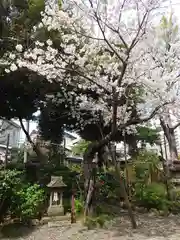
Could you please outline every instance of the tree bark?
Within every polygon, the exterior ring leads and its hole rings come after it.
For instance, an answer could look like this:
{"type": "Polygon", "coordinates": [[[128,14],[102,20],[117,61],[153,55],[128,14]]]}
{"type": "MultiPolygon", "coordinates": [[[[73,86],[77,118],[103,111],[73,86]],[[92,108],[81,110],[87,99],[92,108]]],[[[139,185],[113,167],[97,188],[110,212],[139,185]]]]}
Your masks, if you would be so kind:
{"type": "Polygon", "coordinates": [[[122,194],[122,196],[124,199],[128,212],[129,217],[133,228],[135,229],[137,228],[137,224],[135,218],[135,217],[132,210],[131,203],[130,203],[128,195],[125,184],[121,175],[120,170],[121,170],[118,164],[117,163],[116,159],[113,157],[113,153],[112,155],[111,153],[113,162],[114,165],[117,178],[117,182],[118,181],[120,185],[120,189],[122,194]]]}
{"type": "Polygon", "coordinates": [[[25,126],[24,126],[22,118],[19,117],[19,121],[23,131],[24,131],[25,134],[28,141],[31,145],[38,158],[38,159],[40,162],[41,163],[44,161],[45,157],[44,155],[39,148],[32,140],[29,133],[28,132],[25,128],[25,126]]]}
{"type": "MultiPolygon", "coordinates": [[[[85,192],[87,192],[86,198],[86,202],[84,216],[86,215],[88,211],[88,207],[93,195],[93,192],[95,188],[95,183],[92,181],[91,174],[93,167],[93,163],[92,163],[95,153],[98,152],[98,149],[103,146],[110,142],[110,137],[113,135],[108,135],[110,136],[109,138],[107,137],[98,143],[94,143],[90,144],[84,154],[84,165],[85,185],[85,192]],[[88,183],[89,181],[89,185],[88,183]],[[88,191],[87,189],[88,187],[88,191]]],[[[120,172],[120,168],[118,167],[116,159],[112,156],[113,164],[115,168],[118,182],[119,182],[121,190],[125,203],[127,207],[129,216],[131,221],[132,226],[134,229],[137,228],[136,220],[135,219],[131,206],[126,190],[123,179],[121,176],[120,172]]]]}
{"type": "Polygon", "coordinates": [[[85,152],[83,157],[84,157],[83,165],[84,169],[84,180],[85,198],[85,202],[84,217],[85,217],[91,212],[92,214],[93,204],[93,196],[95,196],[95,191],[96,173],[96,169],[98,165],[98,161],[93,161],[95,158],[96,151],[97,151],[98,153],[98,149],[96,147],[96,144],[92,143],[90,143],[87,148],[85,152]],[[95,148],[96,150],[95,152],[95,148]]]}
{"type": "Polygon", "coordinates": [[[128,152],[131,157],[135,157],[137,154],[138,153],[137,142],[136,136],[131,136],[131,138],[129,139],[127,139],[128,147],[128,152]]]}
{"type": "Polygon", "coordinates": [[[92,204],[93,196],[95,189],[95,183],[92,178],[89,182],[88,192],[86,198],[84,213],[84,218],[86,218],[87,214],[88,216],[90,212],[91,214],[93,213],[92,208],[93,208],[92,204]]]}
{"type": "Polygon", "coordinates": [[[170,152],[171,160],[172,161],[177,160],[178,158],[178,153],[176,145],[175,136],[175,128],[173,127],[169,127],[169,125],[165,123],[165,122],[161,117],[160,119],[160,123],[165,135],[168,142],[170,152]]]}

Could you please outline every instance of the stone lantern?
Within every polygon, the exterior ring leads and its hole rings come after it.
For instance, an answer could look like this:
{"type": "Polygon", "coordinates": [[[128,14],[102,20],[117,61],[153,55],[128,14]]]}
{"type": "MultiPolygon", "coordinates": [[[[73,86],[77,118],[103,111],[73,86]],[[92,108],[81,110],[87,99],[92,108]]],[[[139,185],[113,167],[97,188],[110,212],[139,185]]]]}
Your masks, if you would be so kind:
{"type": "Polygon", "coordinates": [[[63,181],[62,176],[53,176],[51,177],[51,181],[47,186],[50,190],[50,199],[48,211],[47,210],[48,216],[60,216],[64,215],[63,198],[63,188],[67,186],[63,181]]]}

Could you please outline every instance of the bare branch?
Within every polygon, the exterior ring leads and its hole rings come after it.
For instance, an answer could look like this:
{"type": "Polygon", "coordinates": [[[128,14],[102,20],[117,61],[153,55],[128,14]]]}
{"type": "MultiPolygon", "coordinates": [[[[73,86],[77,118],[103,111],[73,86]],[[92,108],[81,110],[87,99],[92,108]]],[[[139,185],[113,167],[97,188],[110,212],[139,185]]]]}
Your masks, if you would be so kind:
{"type": "Polygon", "coordinates": [[[124,125],[128,126],[138,124],[145,122],[147,122],[153,118],[161,108],[169,104],[170,104],[170,102],[167,102],[163,103],[163,104],[156,107],[151,113],[148,117],[140,119],[137,119],[131,120],[124,125]]]}
{"type": "MultiPolygon", "coordinates": [[[[126,0],[123,0],[123,2],[120,9],[119,14],[119,22],[120,24],[122,13],[122,11],[126,2],[126,0]]],[[[119,33],[119,28],[118,31],[119,33]]]]}
{"type": "Polygon", "coordinates": [[[180,126],[180,122],[178,123],[174,126],[171,128],[174,130],[180,126]]]}
{"type": "MultiPolygon", "coordinates": [[[[130,46],[129,49],[129,53],[131,51],[133,47],[136,47],[134,46],[138,43],[138,39],[143,26],[146,20],[148,13],[147,11],[144,15],[142,20],[140,24],[137,32],[136,35],[132,41],[130,46]]],[[[144,33],[146,32],[142,33],[142,36],[144,33]]]]}
{"type": "Polygon", "coordinates": [[[120,33],[120,31],[119,30],[112,27],[105,22],[101,19],[101,22],[106,25],[107,29],[108,28],[113,32],[117,34],[118,34],[119,37],[126,49],[128,49],[128,46],[126,42],[120,33]]]}
{"type": "Polygon", "coordinates": [[[124,65],[125,62],[124,60],[119,54],[113,47],[107,39],[105,33],[105,31],[104,31],[100,21],[101,21],[101,18],[96,14],[98,13],[94,11],[92,0],[89,0],[90,4],[91,7],[94,13],[94,15],[100,30],[103,36],[104,40],[111,50],[112,50],[124,65]]]}

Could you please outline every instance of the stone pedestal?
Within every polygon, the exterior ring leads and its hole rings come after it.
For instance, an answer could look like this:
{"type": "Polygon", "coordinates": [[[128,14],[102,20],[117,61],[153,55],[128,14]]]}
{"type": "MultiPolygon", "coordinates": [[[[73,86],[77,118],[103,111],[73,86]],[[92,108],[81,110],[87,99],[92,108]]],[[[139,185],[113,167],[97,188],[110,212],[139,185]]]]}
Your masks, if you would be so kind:
{"type": "Polygon", "coordinates": [[[64,214],[64,207],[61,205],[53,205],[49,206],[49,207],[47,212],[49,217],[56,216],[63,216],[64,214]]]}

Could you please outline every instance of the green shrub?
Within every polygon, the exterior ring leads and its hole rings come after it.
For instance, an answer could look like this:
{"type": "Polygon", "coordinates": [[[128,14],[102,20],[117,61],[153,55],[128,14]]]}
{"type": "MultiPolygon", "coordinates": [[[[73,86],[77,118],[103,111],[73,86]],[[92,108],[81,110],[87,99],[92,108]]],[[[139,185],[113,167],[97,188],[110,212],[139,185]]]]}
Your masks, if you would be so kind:
{"type": "Polygon", "coordinates": [[[145,182],[149,176],[150,172],[155,170],[160,161],[159,160],[158,155],[152,152],[146,151],[140,151],[139,153],[134,160],[134,169],[136,174],[136,178],[140,181],[145,182]]]}
{"type": "Polygon", "coordinates": [[[38,185],[37,184],[31,185],[28,184],[26,180],[25,175],[23,171],[9,170],[2,170],[4,171],[0,171],[0,203],[1,201],[0,215],[1,221],[7,214],[11,214],[12,217],[17,217],[22,219],[23,220],[28,220],[35,217],[38,217],[39,215],[42,211],[42,207],[44,203],[45,198],[45,194],[43,189],[38,185]]]}
{"type": "Polygon", "coordinates": [[[30,219],[39,217],[40,213],[41,213],[43,204],[45,199],[45,194],[43,189],[41,189],[39,185],[35,184],[31,186],[25,186],[22,188],[15,194],[14,201],[12,204],[11,210],[14,215],[19,217],[24,221],[25,219],[25,221],[30,219]]]}
{"type": "Polygon", "coordinates": [[[164,210],[168,207],[168,204],[166,190],[165,186],[162,184],[156,183],[152,183],[148,185],[140,184],[136,184],[135,189],[135,194],[136,200],[139,205],[144,207],[148,209],[155,208],[153,209],[164,210]]]}
{"type": "Polygon", "coordinates": [[[76,214],[79,214],[83,213],[84,205],[83,201],[80,199],[75,199],[75,210],[76,214]]]}
{"type": "Polygon", "coordinates": [[[97,181],[96,185],[98,192],[97,200],[100,202],[104,201],[105,198],[107,203],[110,199],[115,199],[119,198],[119,184],[116,179],[114,175],[110,173],[100,172],[97,176],[97,181]],[[118,193],[117,191],[118,189],[118,193]]]}
{"type": "Polygon", "coordinates": [[[0,221],[2,221],[4,217],[5,217],[9,210],[11,205],[12,205],[13,200],[16,193],[21,187],[23,179],[23,172],[18,171],[14,170],[1,170],[0,173],[0,213],[0,221]]]}

